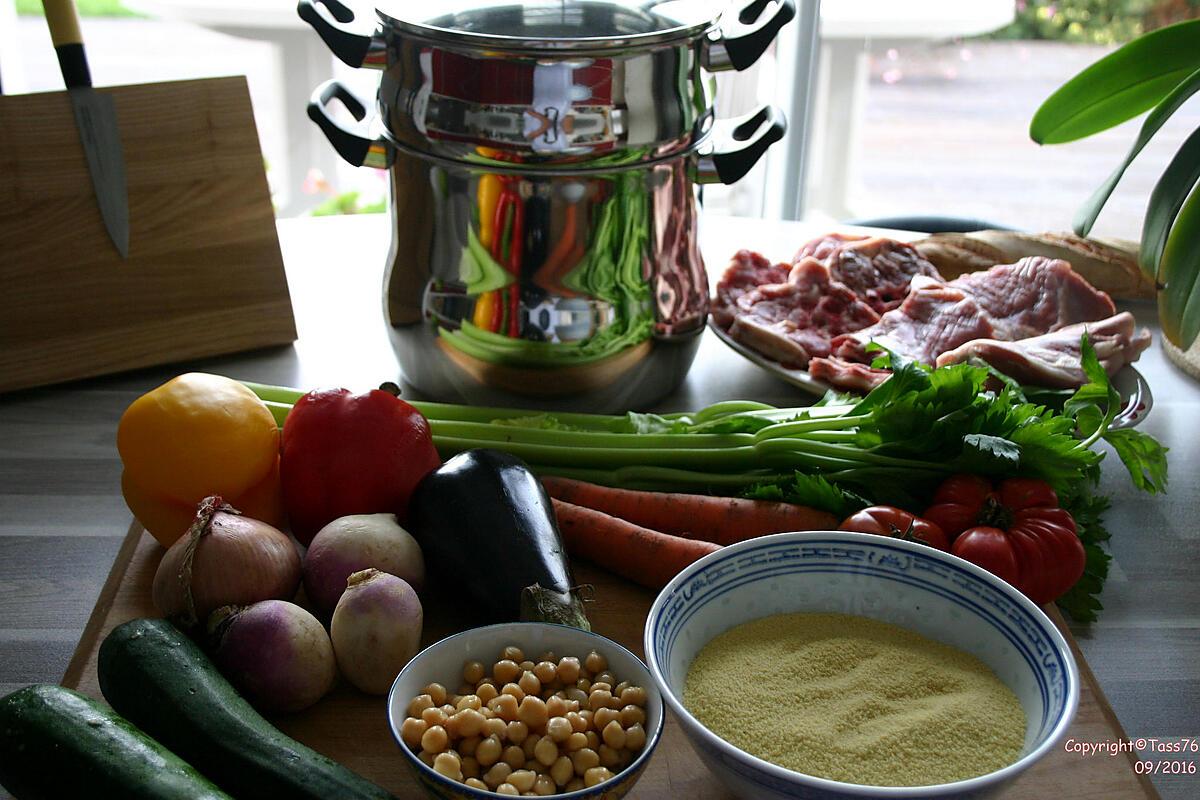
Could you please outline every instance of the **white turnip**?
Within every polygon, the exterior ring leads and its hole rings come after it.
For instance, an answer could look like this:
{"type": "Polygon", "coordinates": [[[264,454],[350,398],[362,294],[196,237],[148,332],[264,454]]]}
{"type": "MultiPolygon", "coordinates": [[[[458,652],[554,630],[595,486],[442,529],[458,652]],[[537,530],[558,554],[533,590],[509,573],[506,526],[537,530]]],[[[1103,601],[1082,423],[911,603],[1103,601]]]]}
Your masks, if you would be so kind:
{"type": "Polygon", "coordinates": [[[419,651],[423,614],[421,604],[414,590],[404,579],[373,569],[367,569],[351,575],[333,614],[330,631],[338,666],[343,676],[356,687],[369,694],[386,694],[399,671],[419,651]]]}
{"type": "Polygon", "coordinates": [[[336,662],[330,639],[321,623],[307,611],[292,603],[276,600],[267,600],[243,607],[227,606],[215,611],[209,619],[208,630],[213,647],[213,659],[218,668],[251,703],[262,710],[293,712],[312,706],[331,689],[337,677],[336,662]]]}
{"type": "Polygon", "coordinates": [[[371,568],[402,578],[416,591],[422,591],[425,575],[425,566],[420,547],[414,538],[399,524],[394,514],[382,513],[344,516],[331,522],[319,531],[310,544],[304,560],[303,577],[306,594],[311,606],[327,620],[347,586],[347,579],[355,572],[371,568]]]}

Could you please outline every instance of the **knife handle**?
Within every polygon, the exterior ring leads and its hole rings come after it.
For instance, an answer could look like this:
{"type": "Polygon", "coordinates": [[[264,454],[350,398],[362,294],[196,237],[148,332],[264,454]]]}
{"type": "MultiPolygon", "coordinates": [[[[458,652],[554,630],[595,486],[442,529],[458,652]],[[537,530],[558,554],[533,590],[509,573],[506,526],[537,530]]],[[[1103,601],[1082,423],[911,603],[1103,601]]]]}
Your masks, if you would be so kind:
{"type": "Polygon", "coordinates": [[[68,89],[92,87],[92,81],[86,55],[78,16],[74,0],[42,0],[53,44],[57,54],[65,84],[68,89]]]}

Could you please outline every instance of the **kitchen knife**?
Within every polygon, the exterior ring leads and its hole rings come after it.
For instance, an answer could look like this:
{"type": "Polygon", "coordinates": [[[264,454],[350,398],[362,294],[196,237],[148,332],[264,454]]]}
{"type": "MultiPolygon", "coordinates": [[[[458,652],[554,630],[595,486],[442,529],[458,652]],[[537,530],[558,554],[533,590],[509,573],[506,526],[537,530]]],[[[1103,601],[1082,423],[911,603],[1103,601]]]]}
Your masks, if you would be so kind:
{"type": "Polygon", "coordinates": [[[65,84],[68,90],[102,219],[112,241],[122,258],[128,257],[129,241],[129,215],[125,169],[114,104],[110,96],[97,93],[93,88],[74,0],[43,0],[43,5],[65,84]]]}

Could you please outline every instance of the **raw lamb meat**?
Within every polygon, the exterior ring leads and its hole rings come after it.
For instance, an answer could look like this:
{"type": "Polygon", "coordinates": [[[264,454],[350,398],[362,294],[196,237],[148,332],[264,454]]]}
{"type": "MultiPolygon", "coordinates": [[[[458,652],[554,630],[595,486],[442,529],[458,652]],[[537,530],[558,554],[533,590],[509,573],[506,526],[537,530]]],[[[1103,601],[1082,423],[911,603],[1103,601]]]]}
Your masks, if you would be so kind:
{"type": "Polygon", "coordinates": [[[831,253],[826,262],[834,279],[843,283],[880,314],[896,308],[908,294],[912,279],[918,275],[941,279],[935,268],[909,244],[882,237],[872,237],[845,243],[831,253]]]}
{"type": "Polygon", "coordinates": [[[1110,375],[1137,359],[1150,343],[1152,334],[1147,330],[1136,331],[1134,317],[1128,311],[1098,321],[1073,324],[1042,335],[1015,341],[984,339],[972,341],[939,356],[936,362],[937,366],[960,363],[975,358],[990,364],[998,370],[1022,383],[1055,388],[1075,388],[1088,381],[1081,367],[1080,337],[1085,330],[1105,371],[1110,375]]]}
{"type": "Polygon", "coordinates": [[[811,377],[829,384],[841,390],[865,394],[891,377],[892,373],[889,369],[877,369],[864,364],[832,358],[813,358],[808,365],[808,372],[811,377]]]}
{"type": "Polygon", "coordinates": [[[802,368],[808,364],[810,358],[829,355],[831,338],[840,334],[874,324],[880,317],[844,285],[832,279],[828,269],[815,258],[806,258],[792,267],[786,283],[763,285],[741,294],[737,301],[738,312],[729,328],[731,337],[788,367],[802,368]]]}
{"type": "Polygon", "coordinates": [[[737,312],[737,300],[745,293],[763,284],[777,284],[786,282],[791,265],[781,264],[773,264],[760,254],[747,250],[742,250],[736,253],[716,287],[716,297],[713,304],[712,315],[716,323],[723,328],[729,328],[737,312]]]}
{"type": "Polygon", "coordinates": [[[792,260],[793,265],[808,257],[812,257],[822,262],[827,266],[831,266],[833,258],[848,244],[864,241],[871,237],[863,235],[848,235],[837,233],[831,233],[805,243],[796,253],[792,260]]]}
{"type": "Polygon", "coordinates": [[[840,358],[864,363],[871,360],[864,347],[870,340],[931,365],[939,355],[975,339],[985,338],[1009,341],[1043,334],[1076,323],[1106,318],[1116,313],[1112,300],[1075,274],[1065,261],[1030,256],[1011,265],[999,265],[986,271],[967,274],[947,283],[922,276],[914,277],[909,295],[899,307],[883,315],[877,325],[835,339],[832,350],[840,358]]]}

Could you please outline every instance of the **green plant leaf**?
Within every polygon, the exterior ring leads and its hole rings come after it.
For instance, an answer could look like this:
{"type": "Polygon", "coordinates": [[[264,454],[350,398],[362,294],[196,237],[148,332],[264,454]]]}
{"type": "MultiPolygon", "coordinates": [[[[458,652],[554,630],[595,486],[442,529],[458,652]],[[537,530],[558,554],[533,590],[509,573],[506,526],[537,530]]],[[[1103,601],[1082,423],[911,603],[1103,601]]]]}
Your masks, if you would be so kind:
{"type": "Polygon", "coordinates": [[[1161,286],[1158,296],[1159,313],[1164,335],[1173,343],[1184,350],[1190,348],[1200,334],[1200,246],[1196,246],[1200,239],[1200,185],[1192,189],[1169,233],[1159,266],[1158,279],[1161,286]]]}
{"type": "Polygon", "coordinates": [[[1193,95],[1200,90],[1200,68],[1180,82],[1151,112],[1145,119],[1137,137],[1123,160],[1113,172],[1093,193],[1077,212],[1073,225],[1075,232],[1081,236],[1087,236],[1102,209],[1130,164],[1168,119],[1193,95]]]}
{"type": "Polygon", "coordinates": [[[1170,230],[1189,193],[1200,179],[1200,128],[1197,128],[1183,143],[1161,176],[1150,196],[1143,226],[1139,262],[1144,273],[1157,282],[1159,265],[1170,230]]]}
{"type": "Polygon", "coordinates": [[[1035,113],[1030,126],[1030,137],[1039,144],[1057,144],[1077,140],[1107,129],[1140,115],[1161,102],[1186,78],[1200,68],[1200,20],[1191,20],[1156,30],[1130,42],[1086,68],[1053,93],[1035,113]]]}

